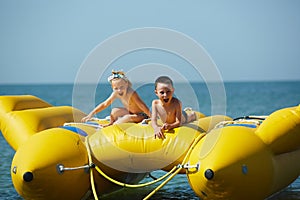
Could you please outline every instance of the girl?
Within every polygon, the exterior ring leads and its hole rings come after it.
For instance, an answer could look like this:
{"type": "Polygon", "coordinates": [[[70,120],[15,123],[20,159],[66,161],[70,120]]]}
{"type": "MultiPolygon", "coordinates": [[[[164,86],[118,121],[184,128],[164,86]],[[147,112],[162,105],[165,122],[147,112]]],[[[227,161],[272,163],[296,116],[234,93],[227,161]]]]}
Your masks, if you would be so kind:
{"type": "Polygon", "coordinates": [[[125,75],[123,71],[112,71],[112,75],[108,77],[108,80],[111,84],[113,91],[109,97],[105,101],[101,103],[96,107],[85,117],[80,121],[85,122],[89,120],[97,113],[103,110],[113,103],[113,101],[118,98],[120,99],[124,107],[113,108],[110,115],[110,122],[107,126],[114,124],[129,122],[136,122],[136,123],[140,122],[144,119],[148,118],[148,116],[151,116],[149,108],[146,105],[141,99],[137,93],[132,89],[132,85],[125,75]]]}

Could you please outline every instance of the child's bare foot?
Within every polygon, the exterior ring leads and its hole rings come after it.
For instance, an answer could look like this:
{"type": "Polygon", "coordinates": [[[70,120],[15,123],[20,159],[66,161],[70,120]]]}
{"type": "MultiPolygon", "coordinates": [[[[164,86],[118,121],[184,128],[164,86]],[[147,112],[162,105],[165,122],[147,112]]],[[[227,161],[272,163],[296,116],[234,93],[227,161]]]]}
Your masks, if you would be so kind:
{"type": "Polygon", "coordinates": [[[196,120],[197,118],[196,113],[191,109],[193,108],[187,107],[183,110],[187,113],[187,116],[186,123],[188,123],[196,120]]]}
{"type": "Polygon", "coordinates": [[[196,113],[193,111],[192,111],[189,116],[190,120],[188,121],[192,122],[190,121],[195,121],[197,118],[196,113]]]}

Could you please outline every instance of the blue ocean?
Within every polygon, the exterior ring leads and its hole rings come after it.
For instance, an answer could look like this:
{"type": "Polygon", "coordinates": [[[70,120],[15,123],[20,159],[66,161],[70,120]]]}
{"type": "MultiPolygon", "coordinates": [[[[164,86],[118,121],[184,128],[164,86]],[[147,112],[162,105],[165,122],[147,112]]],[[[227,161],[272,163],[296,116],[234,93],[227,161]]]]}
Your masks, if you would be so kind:
{"type": "MultiPolygon", "coordinates": [[[[268,115],[279,109],[287,107],[296,106],[300,104],[300,81],[291,81],[287,82],[282,81],[278,82],[228,82],[224,83],[224,94],[222,91],[212,95],[211,87],[204,83],[192,83],[189,85],[179,83],[175,85],[175,95],[182,100],[183,107],[191,107],[207,115],[218,114],[225,114],[233,118],[249,115],[268,115]],[[193,91],[191,95],[189,91],[193,91]]],[[[82,86],[80,90],[74,95],[74,88],[72,84],[43,84],[41,85],[0,85],[0,95],[16,95],[29,94],[37,96],[56,106],[65,105],[72,105],[80,109],[87,113],[97,104],[102,101],[110,95],[111,91],[110,85],[106,84],[100,84],[96,86],[86,85],[82,86]],[[95,104],[87,103],[89,99],[95,104]],[[95,92],[92,95],[91,90],[95,92]]],[[[14,151],[0,134],[0,199],[14,200],[18,199],[22,199],[15,190],[10,177],[10,166],[14,155],[14,151]]],[[[178,175],[155,194],[151,199],[199,199],[190,187],[187,179],[185,175],[178,175]]],[[[126,199],[142,199],[155,188],[156,185],[138,189],[125,189],[103,197],[103,199],[120,199],[126,197],[126,199]]],[[[277,200],[300,200],[300,177],[282,191],[268,199],[277,200]]],[[[150,107],[152,100],[156,98],[153,84],[139,84],[138,88],[133,84],[138,93],[148,106],[150,107]]],[[[103,118],[110,114],[110,107],[103,111],[96,117],[103,118]]],[[[159,176],[165,172],[157,171],[152,173],[153,176],[159,176]]]]}

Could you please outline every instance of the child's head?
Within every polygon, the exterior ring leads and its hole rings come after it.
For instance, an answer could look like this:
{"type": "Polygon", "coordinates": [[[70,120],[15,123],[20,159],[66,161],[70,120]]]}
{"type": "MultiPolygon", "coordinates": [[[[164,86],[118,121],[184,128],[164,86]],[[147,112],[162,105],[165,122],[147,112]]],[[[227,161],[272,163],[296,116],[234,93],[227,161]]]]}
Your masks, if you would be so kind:
{"type": "Polygon", "coordinates": [[[173,81],[167,76],[161,76],[157,78],[155,82],[155,90],[157,88],[157,84],[159,83],[168,84],[173,87],[173,81]]]}
{"type": "Polygon", "coordinates": [[[163,103],[169,103],[171,100],[173,96],[174,91],[173,82],[169,77],[165,76],[161,76],[157,78],[155,82],[155,93],[157,96],[162,102],[163,103]]]}
{"type": "Polygon", "coordinates": [[[126,74],[122,71],[112,71],[112,75],[108,77],[108,81],[111,83],[112,87],[113,90],[118,92],[121,97],[124,93],[126,93],[128,87],[131,87],[132,85],[131,83],[125,75],[126,74]]]}

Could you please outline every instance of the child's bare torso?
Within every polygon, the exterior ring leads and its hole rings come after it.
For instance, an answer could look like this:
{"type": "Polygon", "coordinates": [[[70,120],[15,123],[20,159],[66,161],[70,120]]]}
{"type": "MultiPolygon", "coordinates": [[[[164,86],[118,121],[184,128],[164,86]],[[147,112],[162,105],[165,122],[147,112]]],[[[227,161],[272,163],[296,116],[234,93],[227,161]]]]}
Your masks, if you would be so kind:
{"type": "Polygon", "coordinates": [[[168,105],[163,105],[159,100],[156,105],[157,112],[160,118],[163,122],[163,123],[167,123],[170,124],[175,122],[176,120],[177,112],[182,112],[175,108],[178,108],[177,104],[179,103],[177,99],[176,98],[172,98],[172,102],[168,105]]]}
{"type": "Polygon", "coordinates": [[[137,94],[136,93],[133,89],[129,88],[128,89],[126,95],[122,96],[118,96],[118,97],[122,103],[125,108],[130,112],[128,113],[133,113],[137,114],[143,112],[140,108],[136,103],[135,99],[137,94]]]}

